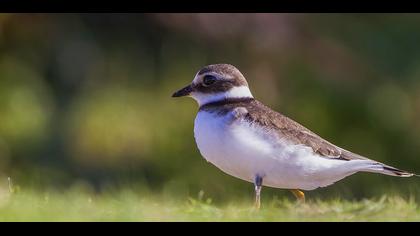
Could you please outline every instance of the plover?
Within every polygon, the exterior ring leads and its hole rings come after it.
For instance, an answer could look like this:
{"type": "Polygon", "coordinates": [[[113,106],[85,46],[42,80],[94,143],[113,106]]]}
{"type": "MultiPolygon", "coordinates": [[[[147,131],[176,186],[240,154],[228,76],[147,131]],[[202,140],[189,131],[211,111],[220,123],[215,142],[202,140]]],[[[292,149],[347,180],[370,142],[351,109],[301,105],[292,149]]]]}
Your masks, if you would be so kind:
{"type": "Polygon", "coordinates": [[[302,190],[311,190],[330,185],[348,176],[360,171],[371,172],[400,177],[410,177],[414,174],[381,163],[343,149],[327,141],[305,127],[282,114],[271,109],[254,98],[242,73],[234,66],[227,64],[215,64],[206,66],[197,73],[191,84],[174,93],[173,97],[191,96],[198,102],[199,108],[194,124],[194,135],[196,143],[201,154],[205,159],[226,173],[243,180],[254,183],[255,187],[255,206],[260,209],[260,196],[262,185],[276,188],[289,189],[299,200],[304,201],[305,196],[302,190]]]}

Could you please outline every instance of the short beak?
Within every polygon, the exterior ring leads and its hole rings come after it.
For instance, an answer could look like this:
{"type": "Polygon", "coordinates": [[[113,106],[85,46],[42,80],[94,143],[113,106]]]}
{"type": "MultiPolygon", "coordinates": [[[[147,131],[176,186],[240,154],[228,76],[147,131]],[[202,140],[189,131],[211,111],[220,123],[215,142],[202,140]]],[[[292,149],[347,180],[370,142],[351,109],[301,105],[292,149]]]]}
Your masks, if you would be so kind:
{"type": "Polygon", "coordinates": [[[191,91],[192,93],[192,89],[191,85],[189,85],[179,90],[172,95],[172,97],[181,97],[190,95],[191,91]]]}

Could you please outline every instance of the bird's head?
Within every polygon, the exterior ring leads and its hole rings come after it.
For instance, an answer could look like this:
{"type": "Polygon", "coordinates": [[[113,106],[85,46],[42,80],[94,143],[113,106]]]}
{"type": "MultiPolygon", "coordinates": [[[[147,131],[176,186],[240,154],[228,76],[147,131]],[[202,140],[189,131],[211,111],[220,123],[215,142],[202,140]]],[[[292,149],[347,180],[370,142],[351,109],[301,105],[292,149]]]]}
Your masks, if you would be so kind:
{"type": "Polygon", "coordinates": [[[172,97],[190,96],[196,100],[200,106],[209,103],[219,101],[230,98],[251,98],[253,97],[248,87],[248,84],[245,78],[237,68],[228,64],[215,64],[206,66],[199,71],[198,72],[192,82],[192,83],[174,93],[172,97]]]}

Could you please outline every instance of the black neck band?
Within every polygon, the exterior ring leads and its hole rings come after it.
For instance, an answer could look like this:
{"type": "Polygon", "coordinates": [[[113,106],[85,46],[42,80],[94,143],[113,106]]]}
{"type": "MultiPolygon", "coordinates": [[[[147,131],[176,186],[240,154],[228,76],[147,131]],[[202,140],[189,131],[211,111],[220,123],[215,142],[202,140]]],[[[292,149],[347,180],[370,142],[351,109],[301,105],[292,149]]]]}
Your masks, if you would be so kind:
{"type": "Polygon", "coordinates": [[[218,101],[211,102],[204,104],[200,106],[200,110],[209,107],[220,106],[228,104],[231,104],[243,102],[249,102],[255,100],[254,98],[250,97],[242,97],[238,98],[228,98],[218,101]]]}

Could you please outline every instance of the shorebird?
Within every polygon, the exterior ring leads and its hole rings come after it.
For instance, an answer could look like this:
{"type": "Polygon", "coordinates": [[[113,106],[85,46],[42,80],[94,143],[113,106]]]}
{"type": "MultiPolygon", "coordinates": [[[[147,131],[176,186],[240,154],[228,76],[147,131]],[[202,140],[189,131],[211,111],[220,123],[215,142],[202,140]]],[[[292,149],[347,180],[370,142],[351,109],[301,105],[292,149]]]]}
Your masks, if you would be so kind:
{"type": "Polygon", "coordinates": [[[205,159],[227,174],[255,184],[255,205],[259,210],[262,185],[276,188],[289,189],[300,201],[304,201],[305,196],[302,190],[311,190],[330,185],[344,178],[357,172],[371,172],[400,177],[410,177],[414,174],[381,163],[343,149],[327,141],[305,127],[282,114],[273,110],[254,98],[242,73],[234,66],[227,64],[216,64],[206,66],[197,72],[192,83],[174,93],[173,97],[189,96],[197,101],[199,108],[194,124],[194,135],[196,143],[201,154],[205,159]]]}

